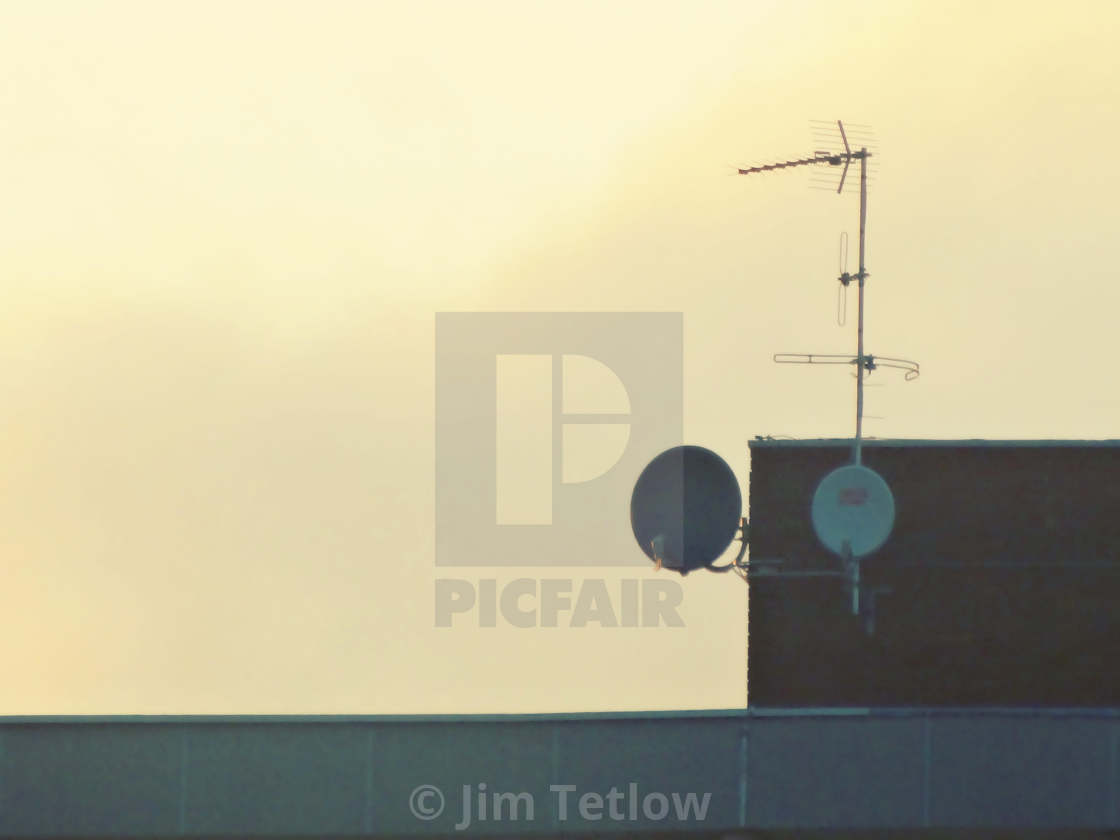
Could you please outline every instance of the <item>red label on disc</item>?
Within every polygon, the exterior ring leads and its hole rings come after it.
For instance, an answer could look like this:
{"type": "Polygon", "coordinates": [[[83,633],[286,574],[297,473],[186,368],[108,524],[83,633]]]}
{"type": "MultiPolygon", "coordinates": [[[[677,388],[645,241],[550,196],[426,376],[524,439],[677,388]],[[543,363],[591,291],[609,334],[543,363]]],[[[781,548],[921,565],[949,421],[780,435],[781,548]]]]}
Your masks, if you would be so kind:
{"type": "Polygon", "coordinates": [[[869,492],[867,488],[863,487],[850,487],[839,490],[837,499],[840,506],[856,506],[865,504],[869,497],[869,492]]]}

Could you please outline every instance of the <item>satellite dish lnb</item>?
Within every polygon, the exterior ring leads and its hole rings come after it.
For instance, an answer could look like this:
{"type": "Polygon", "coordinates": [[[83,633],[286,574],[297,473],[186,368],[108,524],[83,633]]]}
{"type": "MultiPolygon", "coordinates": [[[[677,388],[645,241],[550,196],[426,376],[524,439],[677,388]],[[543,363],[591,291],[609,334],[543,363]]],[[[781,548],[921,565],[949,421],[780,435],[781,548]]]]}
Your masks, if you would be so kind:
{"type": "Polygon", "coordinates": [[[811,513],[812,523],[818,539],[831,551],[839,555],[859,558],[872,553],[884,544],[892,531],[895,517],[895,505],[893,495],[884,479],[871,469],[860,465],[847,465],[834,470],[821,480],[814,495],[811,513]]]}
{"type": "Polygon", "coordinates": [[[742,513],[742,498],[738,483],[729,465],[713,451],[697,446],[680,446],[663,452],[647,465],[636,482],[631,498],[631,524],[637,542],[647,556],[656,563],[686,574],[690,571],[708,566],[721,556],[735,536],[742,513]]]}

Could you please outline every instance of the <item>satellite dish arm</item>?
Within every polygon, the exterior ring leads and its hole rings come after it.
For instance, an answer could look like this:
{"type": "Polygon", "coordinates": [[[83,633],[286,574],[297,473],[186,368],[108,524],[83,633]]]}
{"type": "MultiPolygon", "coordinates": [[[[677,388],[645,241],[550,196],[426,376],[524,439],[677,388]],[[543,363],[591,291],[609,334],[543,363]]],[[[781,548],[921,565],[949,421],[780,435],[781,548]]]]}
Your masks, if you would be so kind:
{"type": "Polygon", "coordinates": [[[739,539],[741,543],[739,550],[734,560],[727,564],[722,566],[709,565],[706,568],[710,571],[722,573],[732,569],[740,569],[744,568],[743,560],[749,541],[749,524],[745,518],[741,518],[739,527],[740,533],[739,539]]]}

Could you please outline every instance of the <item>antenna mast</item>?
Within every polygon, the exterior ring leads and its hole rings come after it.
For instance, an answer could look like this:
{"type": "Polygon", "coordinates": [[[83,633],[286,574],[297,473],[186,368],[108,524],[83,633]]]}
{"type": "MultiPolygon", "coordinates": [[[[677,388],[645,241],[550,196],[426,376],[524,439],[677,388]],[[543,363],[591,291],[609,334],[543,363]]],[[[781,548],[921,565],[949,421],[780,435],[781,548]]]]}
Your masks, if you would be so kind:
{"type": "MultiPolygon", "coordinates": [[[[853,447],[853,462],[858,465],[862,457],[862,435],[865,371],[871,371],[877,366],[876,357],[864,354],[864,301],[865,281],[868,275],[865,262],[866,244],[867,177],[867,159],[871,156],[865,146],[856,151],[851,150],[842,121],[837,122],[844,148],[843,152],[831,153],[819,150],[814,157],[738,169],[738,174],[744,175],[805,165],[826,164],[833,166],[843,165],[837,193],[842,192],[850,164],[854,161],[860,161],[860,197],[858,271],[854,276],[843,271],[839,279],[845,288],[854,278],[858,283],[857,353],[855,359],[848,356],[813,354],[775,354],[774,361],[785,363],[849,363],[857,365],[856,404],[856,426],[853,447]]],[[[906,380],[914,379],[920,370],[916,363],[900,359],[888,358],[885,366],[901,368],[906,371],[906,380]]]]}
{"type": "MultiPolygon", "coordinates": [[[[860,162],[860,203],[858,269],[858,297],[857,384],[856,434],[853,453],[853,460],[858,466],[861,462],[863,405],[864,357],[864,290],[866,274],[865,257],[865,230],[867,197],[866,172],[867,150],[864,146],[858,154],[860,162]]],[[[838,125],[849,160],[852,156],[842,124],[838,119],[838,125]]]]}

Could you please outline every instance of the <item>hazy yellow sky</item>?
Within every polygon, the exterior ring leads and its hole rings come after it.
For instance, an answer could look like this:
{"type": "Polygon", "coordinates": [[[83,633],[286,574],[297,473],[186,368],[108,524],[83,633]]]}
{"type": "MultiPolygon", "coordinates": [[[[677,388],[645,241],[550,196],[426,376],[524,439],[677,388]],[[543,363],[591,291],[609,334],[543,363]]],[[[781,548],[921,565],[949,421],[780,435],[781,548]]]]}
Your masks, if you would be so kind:
{"type": "MultiPolygon", "coordinates": [[[[733,166],[811,154],[809,119],[869,123],[879,143],[869,208],[868,351],[921,361],[920,381],[876,373],[866,433],[894,437],[1115,437],[1120,429],[1120,398],[1110,366],[1118,307],[1116,227],[1120,172],[1110,159],[1120,133],[1120,73],[1114,52],[1120,9],[1115,3],[742,3],[28,3],[9,6],[0,40],[0,254],[6,293],[0,314],[1,462],[0,713],[289,713],[494,712],[731,707],[745,702],[745,587],[731,576],[695,575],[685,580],[684,628],[434,628],[432,523],[434,312],[488,310],[682,311],[684,318],[685,438],[722,452],[747,486],[747,440],[755,435],[842,436],[852,432],[851,380],[842,369],[773,366],[775,351],[850,352],[853,329],[836,326],[837,236],[856,230],[857,195],[809,190],[805,170],[740,179],[733,166]]],[[[456,577],[513,579],[524,569],[455,571],[456,577]]],[[[641,569],[592,571],[590,577],[652,576],[641,569]]]]}

